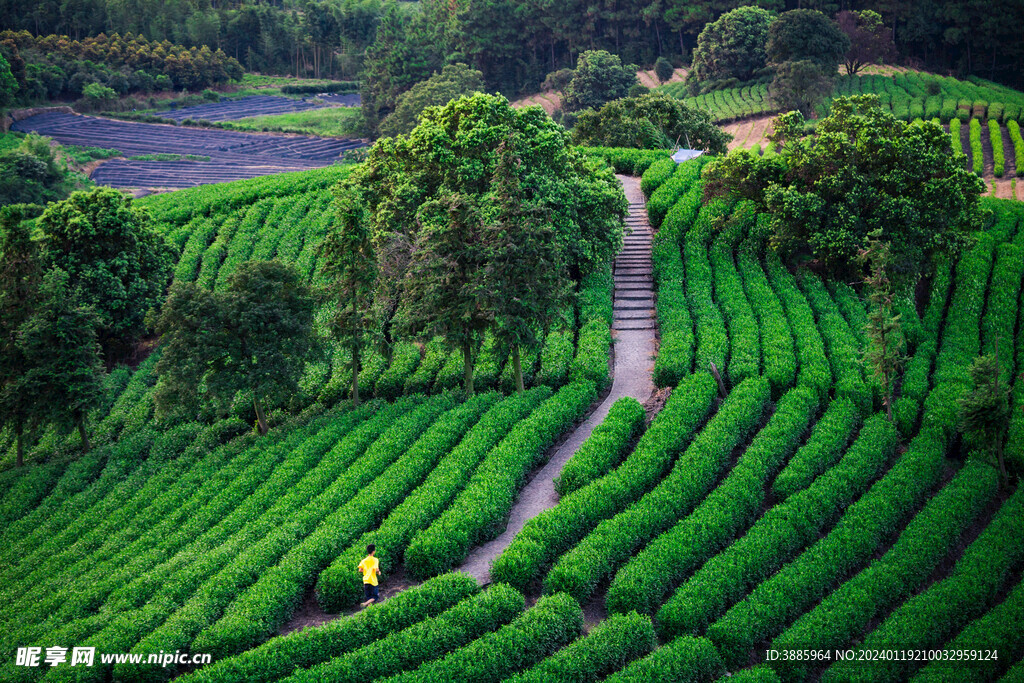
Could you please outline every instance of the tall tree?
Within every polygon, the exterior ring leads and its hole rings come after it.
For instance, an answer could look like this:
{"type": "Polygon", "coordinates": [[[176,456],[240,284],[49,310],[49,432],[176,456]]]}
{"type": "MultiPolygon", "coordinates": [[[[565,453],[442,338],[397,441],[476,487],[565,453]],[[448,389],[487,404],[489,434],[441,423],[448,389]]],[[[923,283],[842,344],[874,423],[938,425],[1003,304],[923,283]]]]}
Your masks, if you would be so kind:
{"type": "Polygon", "coordinates": [[[820,121],[812,135],[804,135],[804,117],[794,112],[775,118],[772,139],[782,144],[782,153],[768,158],[735,152],[705,168],[705,197],[735,195],[752,200],[771,216],[772,246],[787,256],[810,256],[834,274],[856,274],[856,255],[874,234],[891,248],[892,262],[888,275],[901,289],[928,269],[935,253],[956,254],[982,224],[979,198],[985,184],[962,166],[951,152],[949,134],[933,123],[906,124],[881,107],[877,96],[864,95],[833,100],[830,116],[820,121]]]}
{"type": "Polygon", "coordinates": [[[37,311],[19,328],[18,341],[25,368],[14,389],[33,397],[32,421],[41,424],[52,424],[62,429],[77,428],[84,451],[91,448],[86,420],[88,413],[102,397],[103,370],[96,331],[99,319],[90,307],[83,306],[68,274],[58,268],[53,268],[43,277],[37,311]]]}
{"type": "Polygon", "coordinates": [[[29,226],[23,222],[33,208],[25,205],[12,205],[0,208],[0,426],[10,426],[16,438],[16,466],[23,466],[25,431],[33,412],[36,396],[21,390],[19,384],[28,365],[19,340],[19,329],[35,311],[42,272],[39,247],[32,238],[29,226]]]}
{"type": "Polygon", "coordinates": [[[781,64],[788,61],[810,60],[819,66],[823,74],[830,78],[834,77],[850,45],[850,41],[835,22],[820,11],[809,9],[797,9],[780,14],[769,28],[766,49],[769,62],[773,64],[781,64]]]}
{"type": "Polygon", "coordinates": [[[896,56],[896,50],[892,35],[892,30],[883,23],[881,15],[871,10],[840,12],[836,17],[837,24],[849,40],[850,46],[845,56],[845,67],[847,74],[852,75],[857,73],[863,66],[893,60],[896,56]]]}
{"type": "Polygon", "coordinates": [[[173,251],[164,238],[152,229],[147,214],[133,206],[131,199],[121,192],[111,188],[99,187],[87,192],[75,192],[68,199],[48,206],[38,221],[44,235],[45,254],[49,265],[65,271],[70,279],[70,286],[79,292],[83,303],[94,308],[99,320],[98,333],[105,361],[110,364],[125,354],[135,340],[145,332],[145,313],[162,302],[171,273],[173,251]]]}
{"type": "Polygon", "coordinates": [[[884,407],[888,421],[893,421],[892,409],[894,384],[904,361],[904,341],[900,314],[894,313],[895,291],[893,283],[888,274],[892,261],[890,247],[878,239],[879,235],[875,234],[869,239],[867,248],[859,253],[858,262],[869,269],[869,275],[864,279],[869,307],[865,331],[869,343],[864,355],[865,364],[882,387],[884,407]]]}
{"type": "Polygon", "coordinates": [[[593,146],[628,147],[651,149],[674,148],[678,143],[693,149],[702,149],[714,154],[725,154],[731,136],[713,123],[708,113],[688,106],[679,100],[660,93],[649,93],[636,97],[625,98],[609,102],[596,111],[592,110],[581,112],[572,133],[573,142],[578,145],[593,146]]]}
{"type": "Polygon", "coordinates": [[[441,106],[458,97],[483,90],[484,86],[481,72],[471,69],[464,64],[450,64],[443,67],[440,73],[435,72],[431,77],[418,83],[398,97],[394,111],[381,122],[379,129],[380,134],[389,136],[408,133],[415,127],[422,112],[429,106],[441,106]]]}
{"type": "Polygon", "coordinates": [[[816,62],[807,59],[784,62],[776,66],[776,74],[771,84],[770,95],[772,102],[782,110],[798,111],[808,119],[814,116],[816,107],[833,91],[834,79],[825,74],[816,62]]]}
{"type": "Polygon", "coordinates": [[[562,103],[565,110],[570,112],[599,107],[606,102],[626,96],[633,85],[637,83],[635,69],[622,65],[620,58],[603,50],[586,51],[580,55],[572,78],[563,93],[562,103]]]}
{"type": "Polygon", "coordinates": [[[329,323],[329,328],[333,337],[350,350],[352,366],[351,395],[355,406],[360,402],[358,379],[361,354],[372,320],[371,309],[377,273],[376,259],[364,204],[358,195],[358,186],[340,186],[336,192],[335,205],[338,218],[337,226],[326,237],[320,248],[324,263],[323,272],[328,281],[328,295],[334,306],[329,323]]]}
{"type": "Polygon", "coordinates": [[[516,151],[519,141],[514,137],[497,148],[499,160],[494,176],[492,195],[492,217],[483,233],[487,251],[486,276],[487,308],[494,311],[495,323],[494,334],[500,345],[511,350],[516,386],[520,394],[524,389],[520,350],[536,347],[539,342],[538,331],[547,329],[557,316],[560,302],[564,300],[568,282],[561,248],[549,220],[549,211],[526,200],[522,185],[522,162],[516,151]]]}
{"type": "Polygon", "coordinates": [[[699,36],[693,54],[690,78],[697,82],[730,78],[736,78],[742,81],[750,80],[756,72],[765,68],[767,64],[766,44],[769,28],[775,18],[775,13],[755,6],[743,6],[726,13],[704,27],[699,36]]]}
{"type": "Polygon", "coordinates": [[[455,348],[461,349],[464,361],[464,388],[467,395],[473,395],[474,350],[481,340],[483,333],[494,322],[494,314],[485,304],[487,292],[486,271],[487,254],[484,248],[483,219],[478,198],[466,193],[442,190],[439,196],[421,204],[418,213],[419,228],[411,261],[403,283],[403,295],[400,314],[405,332],[411,336],[428,339],[440,334],[455,348]]]}
{"type": "Polygon", "coordinates": [[[274,260],[245,262],[231,275],[224,292],[209,292],[189,283],[175,283],[155,322],[156,331],[162,336],[163,349],[156,369],[160,376],[156,396],[157,410],[164,415],[195,407],[205,398],[223,406],[239,392],[250,392],[260,434],[267,434],[266,406],[282,403],[296,391],[307,359],[313,348],[313,323],[314,299],[293,266],[274,260]]]}

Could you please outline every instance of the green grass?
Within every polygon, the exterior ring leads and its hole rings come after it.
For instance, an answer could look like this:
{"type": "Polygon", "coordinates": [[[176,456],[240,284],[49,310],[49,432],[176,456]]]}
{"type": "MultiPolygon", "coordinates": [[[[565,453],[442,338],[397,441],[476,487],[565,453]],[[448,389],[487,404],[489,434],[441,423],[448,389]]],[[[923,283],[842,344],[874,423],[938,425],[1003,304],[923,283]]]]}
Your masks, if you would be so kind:
{"type": "Polygon", "coordinates": [[[361,110],[357,108],[343,107],[328,107],[284,114],[248,117],[229,122],[220,122],[219,127],[237,130],[267,131],[328,136],[351,136],[360,134],[363,120],[361,110]]]}

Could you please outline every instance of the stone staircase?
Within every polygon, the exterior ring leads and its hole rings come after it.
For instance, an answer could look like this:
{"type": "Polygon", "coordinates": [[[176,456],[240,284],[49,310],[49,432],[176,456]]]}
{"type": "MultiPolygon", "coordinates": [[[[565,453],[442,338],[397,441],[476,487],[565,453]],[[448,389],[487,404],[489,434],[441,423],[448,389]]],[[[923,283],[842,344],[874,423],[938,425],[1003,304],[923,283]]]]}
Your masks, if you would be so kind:
{"type": "Polygon", "coordinates": [[[652,274],[651,245],[652,232],[648,221],[644,204],[631,196],[623,247],[614,261],[614,293],[613,306],[614,314],[613,329],[619,331],[656,329],[654,287],[652,274]]]}

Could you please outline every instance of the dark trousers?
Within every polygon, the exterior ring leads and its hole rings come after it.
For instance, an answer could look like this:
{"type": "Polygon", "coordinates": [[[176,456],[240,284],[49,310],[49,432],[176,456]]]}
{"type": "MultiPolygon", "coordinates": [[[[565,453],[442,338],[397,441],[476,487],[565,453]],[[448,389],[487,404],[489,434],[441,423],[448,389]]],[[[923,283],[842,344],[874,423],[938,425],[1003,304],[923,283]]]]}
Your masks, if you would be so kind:
{"type": "Polygon", "coordinates": [[[378,586],[372,585],[368,583],[364,583],[364,600],[368,600],[372,599],[376,601],[379,600],[378,586]]]}

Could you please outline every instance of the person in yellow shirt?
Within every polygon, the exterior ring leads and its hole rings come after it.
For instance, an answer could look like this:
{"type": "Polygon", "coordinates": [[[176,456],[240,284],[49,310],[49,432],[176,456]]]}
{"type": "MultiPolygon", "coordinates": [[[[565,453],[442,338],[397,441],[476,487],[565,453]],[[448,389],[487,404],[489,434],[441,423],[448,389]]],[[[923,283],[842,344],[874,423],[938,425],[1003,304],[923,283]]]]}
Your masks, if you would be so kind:
{"type": "Polygon", "coordinates": [[[375,602],[379,601],[378,584],[378,577],[380,573],[378,560],[375,556],[375,545],[371,544],[367,546],[367,556],[359,563],[357,570],[363,575],[364,599],[360,606],[365,607],[375,602]]]}

